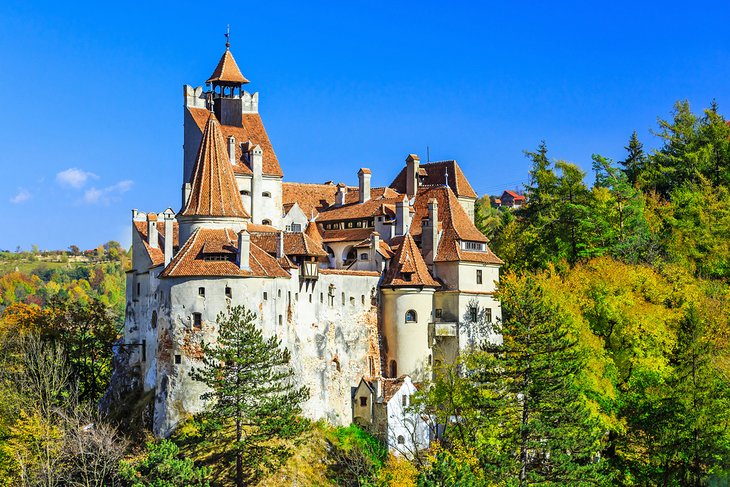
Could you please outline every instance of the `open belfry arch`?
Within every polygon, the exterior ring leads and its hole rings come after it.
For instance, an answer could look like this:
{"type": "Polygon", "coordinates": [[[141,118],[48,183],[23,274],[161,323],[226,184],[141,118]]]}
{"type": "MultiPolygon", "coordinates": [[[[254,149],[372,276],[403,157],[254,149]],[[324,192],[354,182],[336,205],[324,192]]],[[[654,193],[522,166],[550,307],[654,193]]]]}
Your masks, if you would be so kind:
{"type": "Polygon", "coordinates": [[[127,308],[123,341],[135,344],[125,364],[147,391],[154,391],[154,433],[169,436],[179,422],[202,409],[203,384],[191,380],[189,372],[201,363],[202,342],[216,339],[216,316],[230,306],[243,305],[256,312],[258,323],[265,335],[279,337],[290,351],[299,382],[309,387],[311,396],[303,408],[307,416],[347,425],[353,420],[353,391],[365,382],[377,401],[378,381],[387,381],[385,403],[402,388],[429,379],[436,364],[455,360],[461,350],[483,337],[483,316],[492,321],[500,318],[500,305],[494,296],[502,261],[490,251],[486,238],[472,224],[476,194],[458,164],[454,160],[421,164],[417,155],[409,154],[388,187],[372,187],[370,168],[353,168],[354,185],[329,182],[318,184],[287,182],[259,112],[259,94],[246,91],[248,82],[227,43],[224,53],[203,87],[183,86],[184,149],[180,204],[161,211],[133,212],[133,269],[127,273],[127,308]]]}

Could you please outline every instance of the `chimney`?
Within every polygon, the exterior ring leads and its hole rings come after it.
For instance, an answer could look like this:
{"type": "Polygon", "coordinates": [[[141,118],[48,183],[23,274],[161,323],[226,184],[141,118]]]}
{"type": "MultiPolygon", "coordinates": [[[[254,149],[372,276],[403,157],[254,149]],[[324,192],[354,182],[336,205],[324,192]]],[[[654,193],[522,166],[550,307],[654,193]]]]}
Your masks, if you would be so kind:
{"type": "Polygon", "coordinates": [[[277,234],[276,246],[276,258],[279,259],[283,258],[285,254],[284,253],[284,232],[280,230],[277,234]]]}
{"type": "Polygon", "coordinates": [[[407,233],[410,226],[410,207],[408,198],[404,196],[402,201],[398,201],[396,204],[396,227],[395,232],[396,236],[403,235],[407,233]]]}
{"type": "MultiPolygon", "coordinates": [[[[255,145],[249,152],[249,163],[253,174],[251,182],[251,211],[250,211],[252,222],[257,223],[261,223],[263,217],[262,206],[263,178],[262,174],[263,170],[263,151],[259,145],[255,145]]],[[[251,147],[250,141],[248,146],[251,147]]]]}
{"type": "Polygon", "coordinates": [[[157,215],[153,212],[147,213],[148,235],[148,244],[153,248],[159,248],[157,225],[157,215]]]}
{"type": "Polygon", "coordinates": [[[380,271],[378,264],[378,251],[380,244],[380,236],[378,232],[372,232],[370,240],[370,260],[372,268],[371,270],[380,271]]]}
{"type": "Polygon", "coordinates": [[[171,260],[173,255],[174,234],[173,229],[173,222],[174,220],[172,215],[168,213],[165,213],[164,218],[164,265],[167,266],[171,260]]]}
{"type": "Polygon", "coordinates": [[[336,195],[335,206],[343,206],[345,203],[347,191],[347,186],[343,183],[339,183],[337,186],[337,191],[336,195]]]}
{"type": "Polygon", "coordinates": [[[238,258],[239,268],[243,270],[250,270],[250,235],[247,230],[248,229],[244,229],[239,232],[238,237],[238,258]]]}
{"type": "Polygon", "coordinates": [[[371,171],[367,168],[362,168],[358,171],[359,185],[359,202],[364,203],[370,199],[371,185],[371,171]]]}
{"type": "Polygon", "coordinates": [[[422,238],[422,248],[425,260],[427,265],[432,265],[435,259],[438,245],[438,204],[437,200],[432,198],[428,202],[428,220],[425,221],[423,225],[422,238]]]}
{"type": "Polygon", "coordinates": [[[228,148],[229,160],[231,165],[235,165],[236,163],[236,153],[235,146],[236,140],[235,142],[235,137],[231,136],[229,136],[227,140],[228,144],[228,148]]]}
{"type": "Polygon", "coordinates": [[[406,160],[406,191],[409,197],[413,197],[417,192],[419,179],[420,159],[416,154],[409,154],[406,160]]]}

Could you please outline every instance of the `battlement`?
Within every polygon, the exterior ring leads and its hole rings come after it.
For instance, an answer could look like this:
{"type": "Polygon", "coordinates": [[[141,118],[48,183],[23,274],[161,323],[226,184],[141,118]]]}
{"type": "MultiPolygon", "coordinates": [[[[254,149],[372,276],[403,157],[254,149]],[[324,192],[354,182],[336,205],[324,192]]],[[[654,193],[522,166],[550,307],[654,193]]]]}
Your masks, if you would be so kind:
{"type": "MultiPolygon", "coordinates": [[[[210,92],[204,90],[203,86],[193,87],[189,85],[184,85],[184,107],[201,108],[209,109],[208,102],[208,97],[210,92]]],[[[242,110],[242,114],[249,114],[258,113],[259,93],[257,92],[252,94],[246,91],[242,91],[239,95],[238,93],[228,96],[229,98],[241,100],[242,110]]],[[[214,94],[214,99],[219,97],[219,94],[214,94]]]]}

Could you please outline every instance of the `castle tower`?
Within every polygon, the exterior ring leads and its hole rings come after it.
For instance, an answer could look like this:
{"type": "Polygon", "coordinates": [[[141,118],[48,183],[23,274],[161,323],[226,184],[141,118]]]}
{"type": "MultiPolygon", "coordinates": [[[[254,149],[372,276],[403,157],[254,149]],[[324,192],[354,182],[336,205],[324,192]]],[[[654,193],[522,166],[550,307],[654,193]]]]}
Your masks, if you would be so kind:
{"type": "Polygon", "coordinates": [[[243,103],[242,99],[243,89],[243,85],[249,82],[242,74],[233,56],[230,51],[230,43],[227,39],[226,45],[226,49],[213,73],[205,83],[212,85],[212,95],[215,114],[221,124],[231,126],[242,127],[242,119],[243,103]]]}
{"type": "Polygon", "coordinates": [[[230,228],[237,232],[244,228],[249,216],[242,204],[236,182],[219,125],[214,115],[210,114],[206,123],[190,187],[190,194],[178,217],[180,228],[180,243],[184,243],[197,228],[230,228]]]}
{"type": "Polygon", "coordinates": [[[407,373],[416,380],[426,379],[432,353],[429,335],[429,324],[432,320],[433,298],[435,289],[441,286],[429,273],[425,262],[412,236],[407,232],[381,283],[383,331],[386,341],[385,360],[385,376],[394,378],[407,373]]]}

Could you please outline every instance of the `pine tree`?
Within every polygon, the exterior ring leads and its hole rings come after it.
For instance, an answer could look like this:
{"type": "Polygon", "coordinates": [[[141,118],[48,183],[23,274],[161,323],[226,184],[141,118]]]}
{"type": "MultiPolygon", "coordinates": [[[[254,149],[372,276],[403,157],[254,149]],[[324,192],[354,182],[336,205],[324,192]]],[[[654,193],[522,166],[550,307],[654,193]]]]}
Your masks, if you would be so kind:
{"type": "Polygon", "coordinates": [[[629,183],[633,186],[637,181],[640,174],[644,171],[646,162],[646,155],[643,149],[643,144],[639,141],[636,130],[631,135],[628,145],[625,148],[627,152],[627,158],[619,162],[623,167],[623,171],[627,178],[629,183]]]}
{"type": "Polygon", "coordinates": [[[504,339],[502,344],[485,343],[481,351],[473,355],[467,365],[471,379],[483,391],[477,405],[491,424],[484,431],[498,431],[490,442],[493,446],[483,470],[495,472],[495,481],[504,483],[513,478],[518,485],[592,485],[606,483],[602,462],[596,461],[604,431],[589,407],[578,383],[586,364],[586,355],[577,343],[567,315],[548,300],[540,284],[532,277],[510,277],[503,282],[500,293],[503,309],[503,322],[496,327],[504,339]]]}
{"type": "Polygon", "coordinates": [[[235,441],[229,441],[229,452],[234,453],[236,461],[236,485],[240,487],[255,480],[267,469],[275,468],[284,463],[291,454],[291,440],[296,440],[306,428],[306,422],[297,416],[301,413],[301,403],[308,398],[308,388],[294,385],[294,372],[290,366],[290,354],[276,337],[265,339],[261,330],[256,328],[256,315],[240,305],[218,315],[219,335],[216,344],[203,344],[203,367],[190,372],[193,378],[206,384],[211,389],[200,397],[209,402],[207,416],[223,423],[232,423],[235,427],[235,441]]]}

